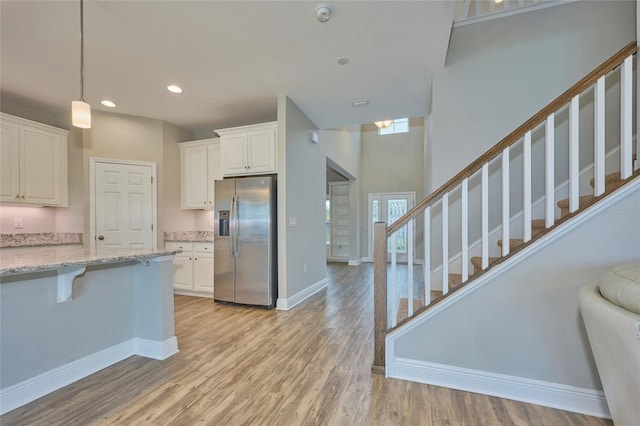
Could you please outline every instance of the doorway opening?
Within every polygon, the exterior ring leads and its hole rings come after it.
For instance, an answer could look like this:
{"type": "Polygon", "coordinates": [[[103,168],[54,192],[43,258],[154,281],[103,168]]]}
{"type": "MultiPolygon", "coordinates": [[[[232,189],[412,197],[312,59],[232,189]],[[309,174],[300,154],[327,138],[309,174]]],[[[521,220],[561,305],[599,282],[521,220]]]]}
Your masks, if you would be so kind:
{"type": "MultiPolygon", "coordinates": [[[[410,210],[414,206],[415,200],[415,192],[397,192],[393,193],[368,193],[368,259],[373,260],[373,223],[383,221],[389,226],[410,210]]],[[[396,250],[398,262],[407,263],[407,249],[408,235],[406,227],[396,232],[396,250]]],[[[388,253],[391,253],[391,247],[387,246],[388,253]]]]}

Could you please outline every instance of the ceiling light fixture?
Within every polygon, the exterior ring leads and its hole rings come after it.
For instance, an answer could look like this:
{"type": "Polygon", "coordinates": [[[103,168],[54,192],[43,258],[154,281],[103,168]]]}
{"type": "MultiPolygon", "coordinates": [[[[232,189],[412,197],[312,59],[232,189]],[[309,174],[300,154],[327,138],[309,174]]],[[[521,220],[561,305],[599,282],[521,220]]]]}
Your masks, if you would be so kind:
{"type": "Polygon", "coordinates": [[[116,106],[116,105],[113,101],[107,100],[102,100],[101,103],[104,106],[111,108],[115,108],[116,106]]]}
{"type": "Polygon", "coordinates": [[[321,5],[316,8],[316,17],[319,22],[324,23],[330,20],[332,12],[330,8],[325,5],[321,5]]]}
{"type": "Polygon", "coordinates": [[[389,127],[393,124],[393,120],[383,120],[381,121],[376,121],[374,124],[379,128],[380,128],[384,129],[389,127]]]}
{"type": "Polygon", "coordinates": [[[80,101],[72,101],[72,122],[73,126],[85,129],[91,128],[91,109],[89,104],[85,102],[83,97],[84,91],[84,39],[83,34],[84,30],[83,21],[83,0],[80,0],[80,90],[80,101]]]}
{"type": "Polygon", "coordinates": [[[167,85],[167,90],[168,90],[173,93],[178,93],[176,94],[182,93],[183,89],[176,85],[169,85],[168,87],[167,85]]]}
{"type": "Polygon", "coordinates": [[[502,3],[504,1],[502,0],[494,0],[495,3],[498,4],[502,3]]]}

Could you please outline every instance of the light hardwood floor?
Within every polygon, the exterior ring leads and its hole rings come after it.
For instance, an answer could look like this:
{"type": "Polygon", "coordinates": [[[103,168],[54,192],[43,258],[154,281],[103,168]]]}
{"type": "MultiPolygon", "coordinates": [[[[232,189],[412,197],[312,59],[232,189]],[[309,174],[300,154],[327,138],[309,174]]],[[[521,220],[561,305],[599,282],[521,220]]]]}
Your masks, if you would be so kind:
{"type": "Polygon", "coordinates": [[[211,300],[176,295],[176,332],[181,352],[167,360],[161,362],[135,356],[0,417],[1,425],[63,425],[112,424],[187,425],[196,424],[219,425],[604,425],[612,425],[610,421],[503,399],[392,379],[369,373],[373,358],[372,313],[372,268],[370,264],[352,267],[341,264],[329,264],[329,288],[288,312],[214,304],[211,300]]]}

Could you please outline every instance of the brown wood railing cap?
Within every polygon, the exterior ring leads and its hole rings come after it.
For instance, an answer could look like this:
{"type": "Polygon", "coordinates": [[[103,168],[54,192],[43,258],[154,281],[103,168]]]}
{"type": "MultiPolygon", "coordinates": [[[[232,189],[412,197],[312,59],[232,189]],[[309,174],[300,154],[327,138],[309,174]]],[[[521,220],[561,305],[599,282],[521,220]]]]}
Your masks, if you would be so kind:
{"type": "Polygon", "coordinates": [[[626,46],[584,77],[570,88],[547,105],[529,119],[471,163],[460,172],[420,202],[399,219],[388,227],[386,231],[388,237],[423,212],[425,208],[435,203],[446,193],[450,191],[460,184],[462,180],[469,177],[498,155],[506,148],[517,142],[528,132],[544,121],[547,117],[556,112],[569,102],[572,98],[580,94],[592,85],[601,77],[617,67],[628,57],[637,53],[637,41],[632,41],[626,46]]]}

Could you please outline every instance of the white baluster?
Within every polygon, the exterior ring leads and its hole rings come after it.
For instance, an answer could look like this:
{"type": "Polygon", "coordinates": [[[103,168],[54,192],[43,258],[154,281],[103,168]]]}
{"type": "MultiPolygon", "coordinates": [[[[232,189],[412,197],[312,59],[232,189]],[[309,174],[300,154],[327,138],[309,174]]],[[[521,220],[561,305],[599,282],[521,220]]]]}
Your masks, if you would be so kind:
{"type": "Polygon", "coordinates": [[[469,275],[469,255],[468,232],[469,228],[468,219],[468,177],[462,180],[461,191],[461,258],[462,266],[461,270],[462,274],[462,282],[467,282],[469,275]]]}
{"type": "Polygon", "coordinates": [[[528,242],[531,238],[531,220],[532,222],[531,213],[531,130],[525,133],[523,144],[523,241],[528,242]]]}
{"type": "Polygon", "coordinates": [[[427,207],[424,212],[424,272],[425,304],[426,307],[431,301],[431,255],[430,253],[431,249],[431,245],[430,241],[431,235],[430,228],[431,230],[431,213],[430,215],[431,208],[427,207]]]}
{"type": "Polygon", "coordinates": [[[509,209],[510,211],[509,182],[509,147],[507,147],[503,150],[501,163],[502,169],[502,256],[508,255],[510,250],[510,216],[509,209]]]}
{"type": "Polygon", "coordinates": [[[445,193],[442,199],[442,277],[443,283],[442,281],[443,294],[447,294],[448,292],[449,257],[448,250],[448,202],[449,194],[445,193]]]}
{"type": "Polygon", "coordinates": [[[413,263],[414,243],[413,239],[414,221],[413,219],[406,224],[407,230],[407,266],[408,270],[407,275],[408,284],[407,282],[408,302],[408,317],[413,316],[414,310],[414,305],[413,278],[413,263]]]}
{"type": "Polygon", "coordinates": [[[390,290],[389,301],[391,305],[391,315],[390,321],[392,327],[396,325],[397,321],[397,310],[398,306],[397,297],[397,232],[392,234],[389,241],[391,248],[391,283],[390,290]]]}
{"type": "Polygon", "coordinates": [[[546,119],[545,138],[545,221],[546,228],[553,226],[555,217],[555,198],[554,175],[554,132],[555,128],[554,119],[554,114],[552,114],[546,119]]]}
{"type": "Polygon", "coordinates": [[[488,266],[488,225],[488,163],[486,163],[482,166],[481,173],[481,199],[482,197],[481,206],[481,221],[482,257],[482,269],[485,270],[488,266]]]}
{"type": "Polygon", "coordinates": [[[469,17],[470,0],[464,0],[463,7],[463,18],[465,19],[469,17]]]}
{"type": "Polygon", "coordinates": [[[632,60],[633,56],[626,58],[621,67],[621,179],[627,179],[632,173],[632,84],[633,65],[632,60]]]}
{"type": "Polygon", "coordinates": [[[474,0],[475,6],[475,16],[480,16],[481,13],[480,8],[480,1],[478,0],[474,0]]]}
{"type": "Polygon", "coordinates": [[[579,96],[575,96],[571,101],[569,109],[569,211],[572,213],[579,209],[579,204],[579,96]]]}
{"type": "Polygon", "coordinates": [[[490,6],[490,12],[493,13],[495,12],[495,1],[491,1],[489,2],[490,6]]]}
{"type": "Polygon", "coordinates": [[[594,182],[594,195],[599,196],[603,194],[605,190],[605,76],[598,78],[595,86],[594,111],[594,182]]]}

